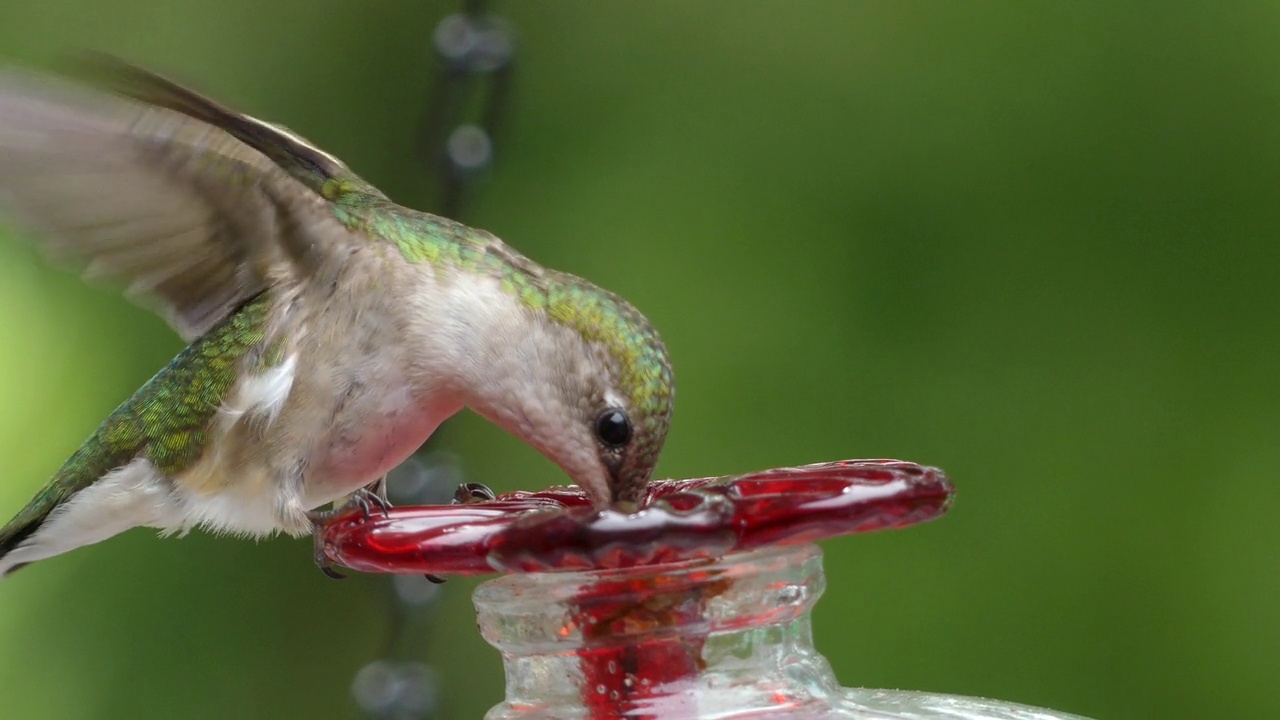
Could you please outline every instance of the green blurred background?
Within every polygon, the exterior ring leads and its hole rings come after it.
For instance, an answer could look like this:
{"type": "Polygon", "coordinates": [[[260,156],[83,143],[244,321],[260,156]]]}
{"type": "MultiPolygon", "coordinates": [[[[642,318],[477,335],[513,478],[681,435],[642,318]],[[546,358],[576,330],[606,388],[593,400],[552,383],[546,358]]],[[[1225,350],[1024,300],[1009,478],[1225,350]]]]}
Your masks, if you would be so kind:
{"type": "MultiPolygon", "coordinates": [[[[1277,506],[1280,502],[1280,321],[1280,281],[1280,4],[1068,2],[575,2],[494,4],[519,32],[518,87],[494,171],[465,216],[543,263],[583,275],[632,299],[660,328],[676,361],[680,400],[660,476],[699,476],[850,457],[898,457],[945,467],[960,489],[952,514],[920,529],[826,542],[829,589],[815,616],[817,642],[845,685],[922,689],[1005,698],[1103,718],[1280,717],[1277,506]]],[[[165,542],[141,530],[31,568],[0,587],[0,714],[7,718],[358,718],[348,691],[352,673],[379,653],[389,631],[383,578],[330,582],[314,569],[306,541],[247,542],[199,535],[165,542]]],[[[429,170],[414,151],[434,76],[429,33],[453,2],[0,0],[0,56],[44,65],[81,46],[108,50],[185,79],[232,104],[305,133],[406,204],[429,206],[429,170]]],[[[103,417],[181,347],[163,323],[110,292],[44,266],[19,242],[0,241],[0,515],[16,511],[103,417]]],[[[435,624],[416,641],[442,677],[441,718],[475,718],[501,697],[500,659],[475,633],[466,580],[447,583],[435,624]]],[[[505,490],[559,482],[554,466],[470,415],[449,424],[437,444],[460,456],[468,478],[505,490]]]]}

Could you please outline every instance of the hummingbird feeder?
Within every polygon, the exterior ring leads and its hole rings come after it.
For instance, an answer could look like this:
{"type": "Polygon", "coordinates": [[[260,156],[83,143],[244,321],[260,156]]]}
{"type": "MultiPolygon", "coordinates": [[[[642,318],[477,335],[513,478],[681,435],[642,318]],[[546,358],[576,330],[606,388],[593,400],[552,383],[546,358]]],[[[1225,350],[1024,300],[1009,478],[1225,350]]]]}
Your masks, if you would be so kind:
{"type": "Polygon", "coordinates": [[[473,595],[482,634],[504,657],[507,696],[485,718],[943,718],[1049,720],[1077,717],[1012,703],[949,695],[840,687],[824,657],[813,648],[809,615],[825,588],[821,554],[814,541],[835,536],[908,526],[938,517],[949,509],[955,489],[939,469],[893,460],[849,460],[723,477],[652,482],[636,512],[593,508],[584,493],[571,486],[505,494],[488,501],[436,506],[400,507],[367,517],[357,512],[336,519],[323,533],[324,552],[336,563],[364,572],[473,575],[500,572],[506,575],[482,584],[473,595]]]}

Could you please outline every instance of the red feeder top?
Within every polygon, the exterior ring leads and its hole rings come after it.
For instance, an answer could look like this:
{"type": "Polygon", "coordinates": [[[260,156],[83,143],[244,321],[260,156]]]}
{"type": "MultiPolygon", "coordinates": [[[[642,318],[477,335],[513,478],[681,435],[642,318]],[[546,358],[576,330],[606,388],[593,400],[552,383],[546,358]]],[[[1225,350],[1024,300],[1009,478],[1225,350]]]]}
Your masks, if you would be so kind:
{"type": "Polygon", "coordinates": [[[808,542],[841,535],[902,527],[936,518],[948,510],[955,490],[942,470],[896,460],[847,460],[713,478],[653,481],[636,512],[593,508],[579,487],[562,485],[542,491],[507,493],[491,501],[468,504],[404,507],[365,517],[358,512],[336,519],[323,532],[324,551],[332,561],[359,571],[443,575],[617,568],[714,557],[768,545],[808,542]]]}

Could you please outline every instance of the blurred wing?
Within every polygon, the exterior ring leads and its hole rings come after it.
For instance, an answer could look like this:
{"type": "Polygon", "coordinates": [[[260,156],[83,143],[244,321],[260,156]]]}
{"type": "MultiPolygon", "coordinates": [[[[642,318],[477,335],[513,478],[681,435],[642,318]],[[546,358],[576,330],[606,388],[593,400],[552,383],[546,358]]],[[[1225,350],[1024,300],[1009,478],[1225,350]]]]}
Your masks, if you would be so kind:
{"type": "MultiPolygon", "coordinates": [[[[35,235],[54,260],[85,265],[85,277],[114,279],[128,284],[127,294],[152,306],[188,341],[202,334],[250,296],[287,275],[304,273],[311,254],[325,252],[325,243],[315,243],[306,230],[337,226],[319,194],[303,185],[276,161],[204,118],[79,87],[24,71],[0,71],[0,207],[35,235]]],[[[274,138],[265,124],[244,119],[262,129],[262,143],[286,145],[296,139],[284,133],[274,138]]],[[[183,98],[193,106],[203,99],[189,92],[183,98]]],[[[138,70],[137,79],[153,78],[138,70]]]]}

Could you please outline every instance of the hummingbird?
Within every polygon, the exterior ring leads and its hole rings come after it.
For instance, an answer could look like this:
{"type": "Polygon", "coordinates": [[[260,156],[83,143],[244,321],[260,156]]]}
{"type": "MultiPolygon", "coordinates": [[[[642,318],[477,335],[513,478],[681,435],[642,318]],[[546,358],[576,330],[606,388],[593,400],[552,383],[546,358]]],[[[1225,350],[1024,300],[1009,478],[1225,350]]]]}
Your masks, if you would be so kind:
{"type": "Polygon", "coordinates": [[[244,115],[167,78],[114,58],[97,57],[93,81],[20,69],[0,70],[0,209],[55,262],[79,265],[87,277],[126,285],[126,295],[158,312],[189,345],[113,411],[0,532],[0,577],[31,563],[143,526],[178,535],[195,528],[249,538],[281,534],[317,537],[316,563],[333,574],[317,543],[323,521],[357,503],[368,509],[373,487],[428,439],[442,422],[467,407],[552,459],[599,507],[634,508],[649,481],[667,435],[675,395],[669,354],[651,323],[626,300],[579,277],[543,267],[487,232],[397,204],[334,157],[285,127],[244,115]]]}

